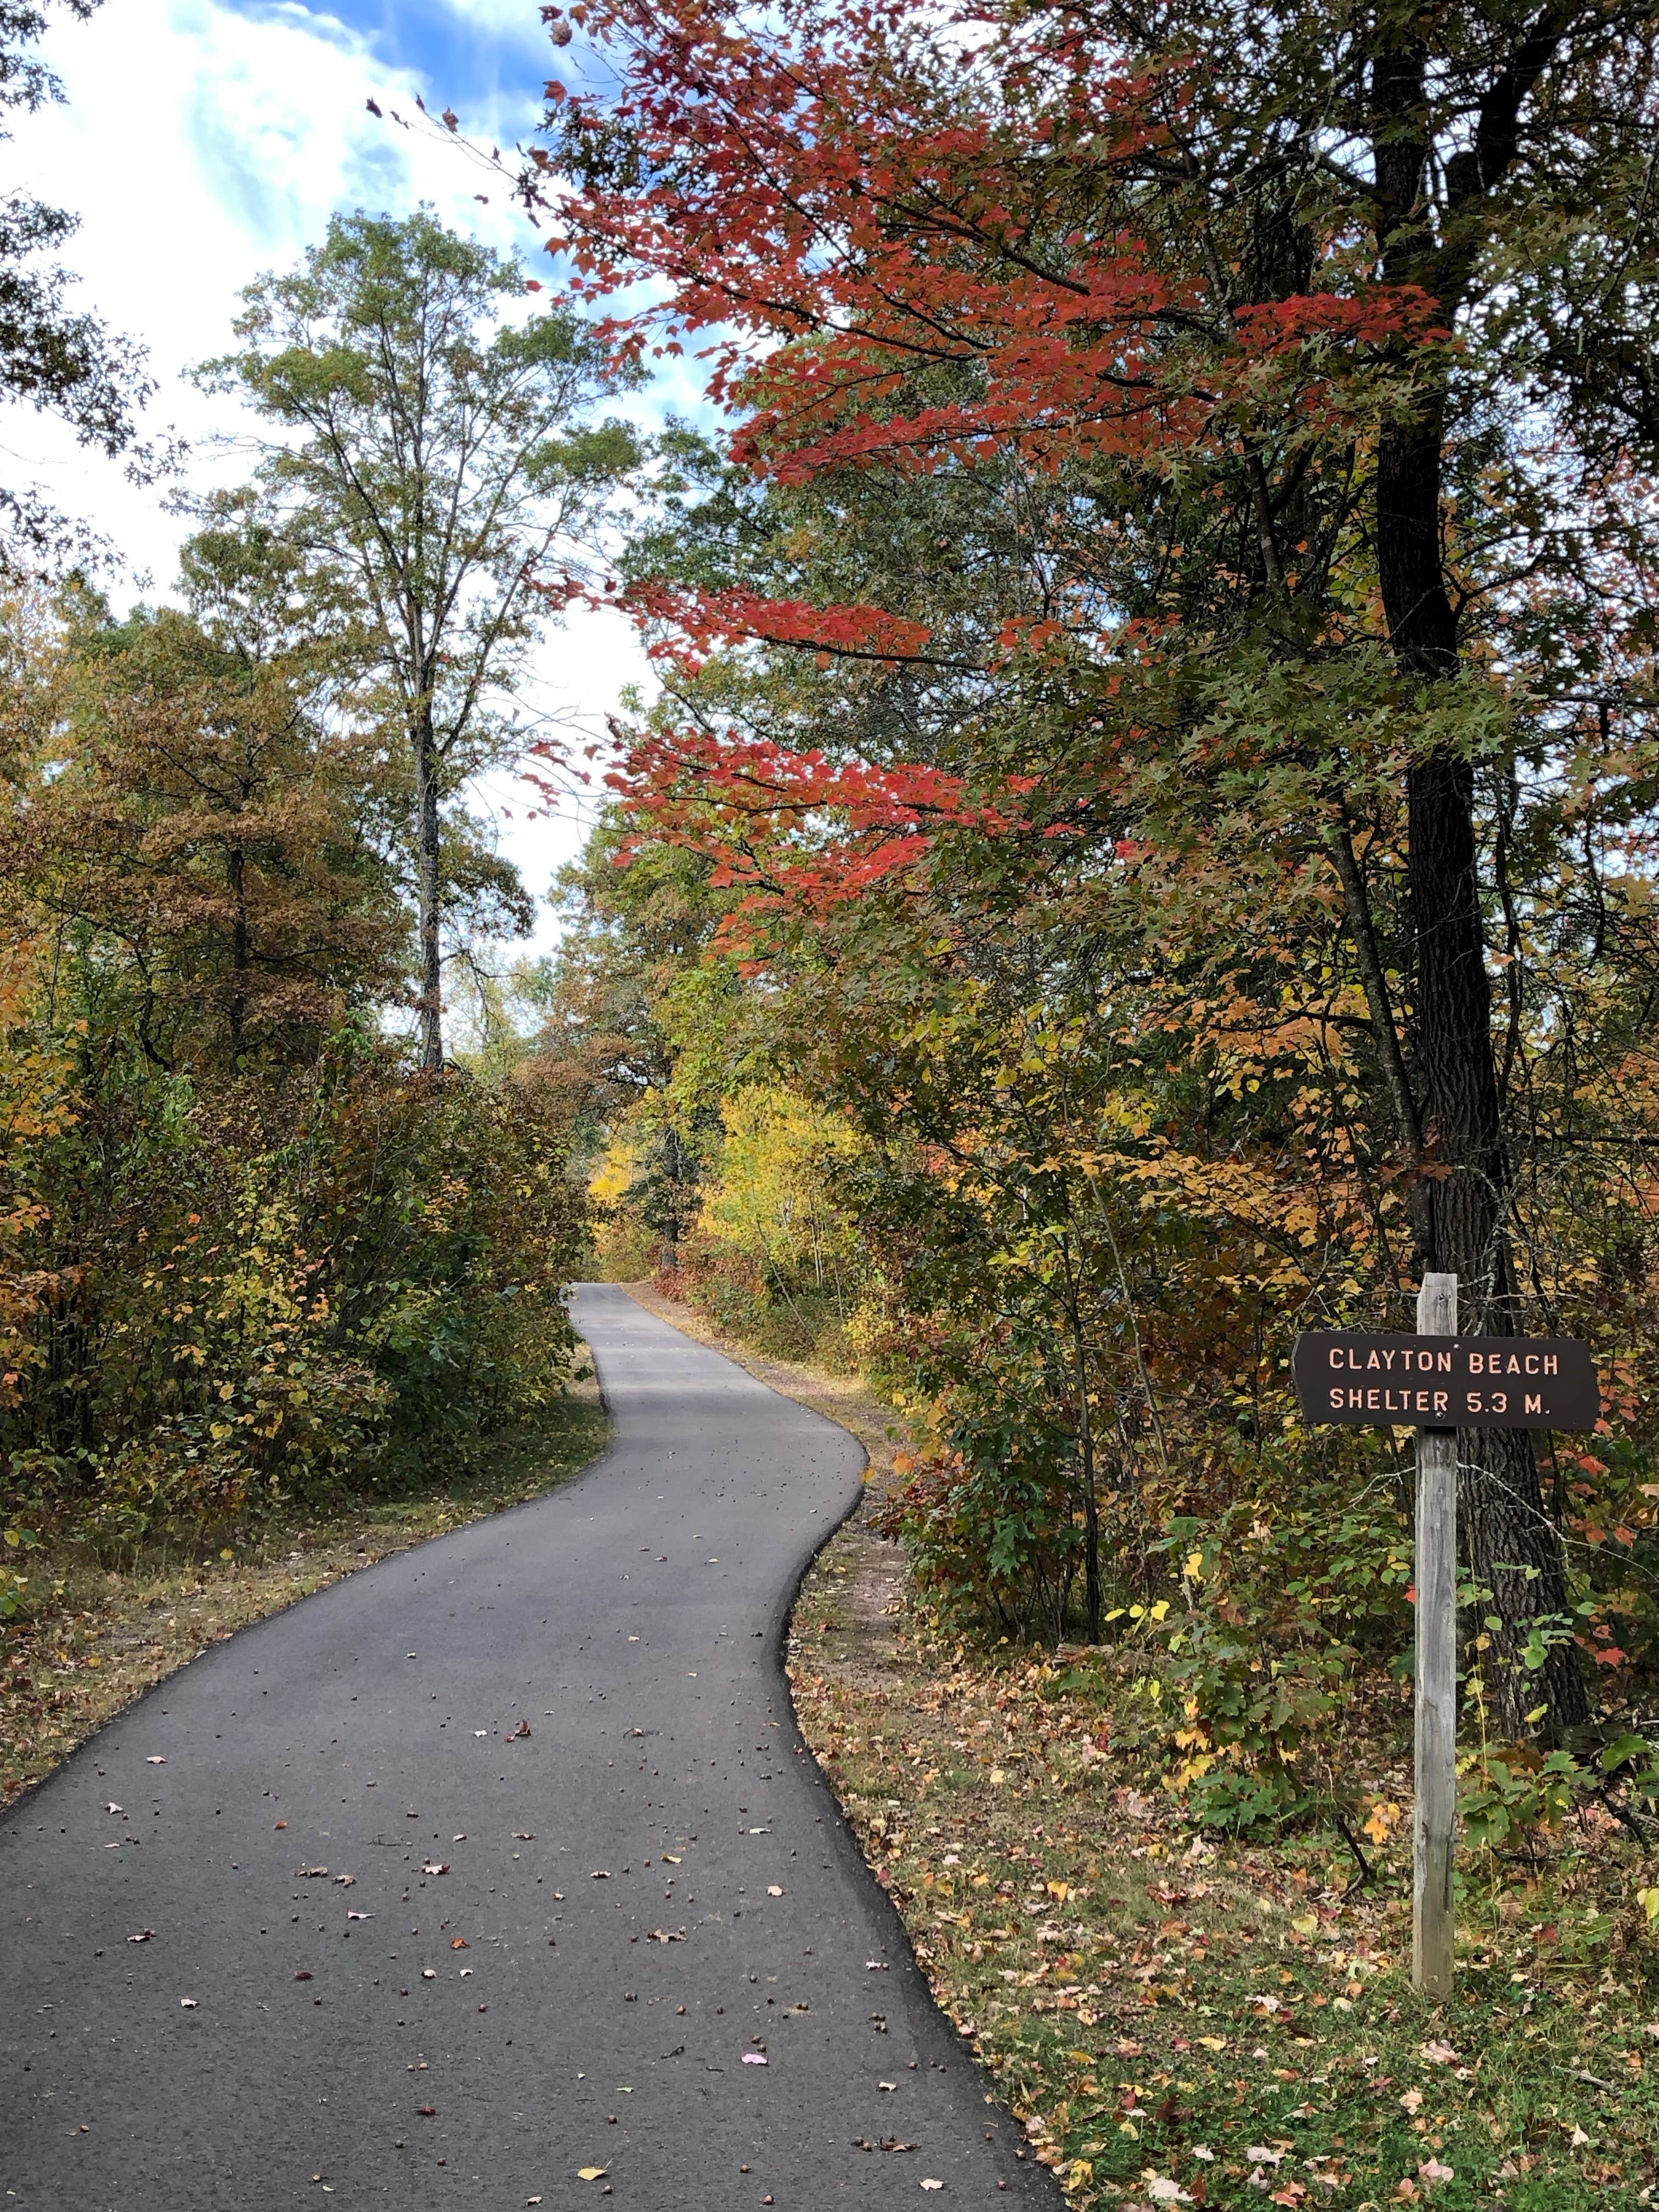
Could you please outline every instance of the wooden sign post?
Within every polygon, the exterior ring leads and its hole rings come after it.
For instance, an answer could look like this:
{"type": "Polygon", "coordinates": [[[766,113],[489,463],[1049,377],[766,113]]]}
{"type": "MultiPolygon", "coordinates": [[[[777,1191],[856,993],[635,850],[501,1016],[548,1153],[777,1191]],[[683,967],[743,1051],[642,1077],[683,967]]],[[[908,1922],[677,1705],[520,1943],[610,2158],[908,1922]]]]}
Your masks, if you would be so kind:
{"type": "Polygon", "coordinates": [[[1456,1432],[1459,1428],[1593,1429],[1601,1414],[1600,1385],[1586,1345],[1570,1340],[1457,1337],[1458,1278],[1453,1273],[1425,1273],[1419,1296],[1416,1336],[1349,1332],[1308,1333],[1296,1340],[1291,1368],[1302,1411],[1311,1423],[1417,1428],[1415,1541],[1416,1638],[1413,1980],[1431,1997],[1449,1997],[1453,1988],[1456,1704],[1456,1432]]]}
{"type": "MultiPolygon", "coordinates": [[[[1416,1601],[1413,1978],[1414,1987],[1432,1996],[1448,1997],[1452,1990],[1455,1935],[1453,1900],[1456,1715],[1456,1434],[1455,1429],[1419,1427],[1416,1435],[1416,1601]]],[[[1444,1338],[1456,1336],[1458,1280],[1455,1274],[1426,1273],[1419,1291],[1417,1317],[1419,1335],[1444,1338]]]]}

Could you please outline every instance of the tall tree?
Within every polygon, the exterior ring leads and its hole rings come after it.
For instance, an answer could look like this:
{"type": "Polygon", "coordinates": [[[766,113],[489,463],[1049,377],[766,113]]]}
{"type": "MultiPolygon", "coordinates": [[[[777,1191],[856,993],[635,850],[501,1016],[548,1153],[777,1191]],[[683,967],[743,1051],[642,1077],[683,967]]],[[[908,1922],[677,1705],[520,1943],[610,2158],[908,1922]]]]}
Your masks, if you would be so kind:
{"type": "Polygon", "coordinates": [[[637,456],[635,438],[619,421],[593,422],[592,405],[629,382],[577,314],[561,301],[514,318],[527,285],[518,264],[447,230],[425,210],[402,222],[357,215],[337,219],[297,272],[264,276],[246,289],[236,331],[241,347],[200,372],[210,386],[238,392],[273,427],[259,479],[272,516],[303,556],[312,588],[331,594],[358,623],[406,737],[413,779],[422,1064],[435,1070],[443,1061],[444,809],[470,775],[523,747],[510,696],[557,605],[564,572],[637,456]]]}
{"type": "MultiPolygon", "coordinates": [[[[785,485],[872,469],[900,482],[1009,465],[1053,495],[1030,519],[1050,556],[1047,601],[969,653],[872,576],[845,602],[699,578],[635,593],[692,665],[714,644],[788,646],[833,661],[978,680],[981,744],[954,744],[955,783],[900,739],[791,753],[693,715],[640,754],[637,795],[649,808],[724,805],[733,820],[797,824],[798,884],[822,904],[926,859],[930,823],[996,822],[1015,798],[1042,834],[1112,840],[1114,863],[1218,896],[1218,855],[1341,901],[1399,1171],[1413,1192],[1414,1263],[1458,1272],[1468,1328],[1506,1328],[1518,1305],[1510,1231],[1516,1187],[1492,1017],[1486,931],[1503,895],[1480,804],[1483,763],[1528,756],[1607,793],[1627,784],[1646,691],[1601,684],[1601,750],[1576,727],[1545,655],[1515,660],[1529,603],[1599,636],[1652,592],[1641,548],[1648,387],[1632,341],[1651,298],[1650,160],[1657,78],[1650,6],[1462,4],[1338,16],[1311,6],[997,7],[945,31],[915,6],[835,10],[803,0],[775,15],[610,0],[592,15],[623,64],[617,97],[562,103],[553,118],[565,224],[597,287],[654,276],[671,342],[714,329],[720,391],[741,410],[736,457],[785,485]],[[1002,672],[1046,661],[1058,713],[1028,759],[1012,763],[987,710],[1002,672]],[[798,831],[834,810],[854,834],[839,855],[798,831]]],[[[1472,1565],[1494,1596],[1502,1717],[1518,1730],[1542,1681],[1558,1725],[1584,1715],[1559,1546],[1526,1437],[1466,1437],[1463,1454],[1472,1565]]]]}

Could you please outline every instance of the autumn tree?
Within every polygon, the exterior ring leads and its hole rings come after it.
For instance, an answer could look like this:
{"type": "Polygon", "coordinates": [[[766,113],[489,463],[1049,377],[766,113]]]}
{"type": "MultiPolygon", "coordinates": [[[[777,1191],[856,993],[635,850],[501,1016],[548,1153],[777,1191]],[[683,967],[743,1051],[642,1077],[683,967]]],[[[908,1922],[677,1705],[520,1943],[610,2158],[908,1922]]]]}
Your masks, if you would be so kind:
{"type": "MultiPolygon", "coordinates": [[[[512,696],[561,599],[562,578],[636,455],[634,438],[618,421],[594,422],[592,406],[629,382],[567,302],[514,313],[528,289],[519,265],[452,233],[424,210],[402,222],[358,215],[337,219],[299,271],[264,276],[246,290],[237,349],[202,372],[209,385],[240,395],[270,428],[259,482],[271,517],[302,556],[310,586],[351,616],[386,690],[408,749],[414,791],[412,869],[418,907],[419,1003],[423,1065],[441,1066],[446,881],[444,815],[470,777],[487,764],[516,758],[531,741],[512,696]]],[[[489,873],[476,849],[453,869],[477,892],[489,873]]]]}
{"type": "Polygon", "coordinates": [[[382,998],[402,971],[405,930],[388,844],[394,817],[385,751],[374,726],[351,717],[352,680],[334,639],[311,633],[292,607],[287,564],[263,538],[220,528],[192,540],[184,554],[190,601],[185,608],[141,609],[118,623],[94,599],[70,593],[41,694],[42,722],[28,778],[4,830],[12,881],[59,930],[106,947],[106,975],[130,1000],[137,1038],[157,1066],[241,1069],[250,1060],[307,1060],[349,1009],[382,998]]]}
{"type": "MultiPolygon", "coordinates": [[[[917,756],[901,717],[819,749],[694,712],[654,732],[634,757],[635,804],[708,844],[756,905],[827,904],[927,866],[951,828],[1053,854],[1070,839],[1195,933],[1200,916],[1269,1030],[1285,895],[1316,936],[1320,911],[1341,921],[1340,967],[1362,1009],[1367,1111],[1410,1200],[1408,1237],[1387,1268],[1395,1301],[1425,1266],[1458,1273],[1468,1328],[1513,1327],[1521,1307],[1512,1230],[1527,1158],[1513,1090],[1516,1049],[1495,1044],[1487,939],[1521,931],[1509,864],[1549,823],[1559,779],[1593,793],[1591,846],[1611,854],[1646,799],[1653,575],[1644,541],[1650,415],[1632,333],[1652,295],[1651,236],[1642,211],[1656,100],[1650,18],[1643,8],[1474,8],[1340,24],[1314,9],[1015,10],[940,25],[903,6],[767,15],[647,9],[626,1],[593,12],[621,73],[617,97],[558,102],[550,162],[577,179],[557,204],[578,262],[599,291],[649,273],[661,297],[630,325],[642,348],[710,331],[738,465],[782,489],[865,471],[892,489],[1006,469],[1030,482],[1046,588],[968,651],[871,569],[845,599],[735,574],[640,579],[633,596],[669,662],[693,677],[711,652],[790,649],[920,688],[961,679],[977,695],[945,754],[917,756]],[[1016,760],[988,702],[1018,672],[1042,708],[1016,760]],[[1553,639],[1597,641],[1569,675],[1553,639]]],[[[1520,1731],[1540,1680],[1558,1727],[1585,1712],[1559,1546],[1525,1437],[1473,1432],[1462,1449],[1471,1565],[1493,1597],[1504,1724],[1520,1731]]]]}

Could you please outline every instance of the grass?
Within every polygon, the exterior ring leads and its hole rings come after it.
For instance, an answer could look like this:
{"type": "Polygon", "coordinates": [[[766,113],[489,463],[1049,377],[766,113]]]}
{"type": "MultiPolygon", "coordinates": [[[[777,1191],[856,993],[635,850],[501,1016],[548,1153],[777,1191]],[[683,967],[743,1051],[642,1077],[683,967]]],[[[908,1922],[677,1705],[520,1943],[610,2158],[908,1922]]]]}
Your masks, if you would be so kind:
{"type": "Polygon", "coordinates": [[[557,1487],[588,1464],[605,1445],[607,1423],[591,1372],[574,1385],[554,1417],[535,1433],[507,1438],[475,1466],[396,1497],[344,1498],[325,1512],[291,1513],[270,1521],[244,1547],[184,1542],[150,1547],[121,1567],[104,1565],[81,1547],[45,1545],[13,1559],[37,1590],[53,1592],[27,1624],[11,1623],[0,1636],[0,1804],[10,1803],[136,1697],[234,1632],[397,1551],[557,1487]]]}

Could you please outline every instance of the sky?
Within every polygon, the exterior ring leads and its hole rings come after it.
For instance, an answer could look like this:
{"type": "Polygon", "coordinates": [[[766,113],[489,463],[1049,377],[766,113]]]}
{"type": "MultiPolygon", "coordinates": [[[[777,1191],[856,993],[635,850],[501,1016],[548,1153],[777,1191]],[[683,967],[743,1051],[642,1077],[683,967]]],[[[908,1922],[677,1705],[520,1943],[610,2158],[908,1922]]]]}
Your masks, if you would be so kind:
{"type": "MultiPolygon", "coordinates": [[[[471,137],[507,147],[535,125],[554,57],[534,0],[360,0],[328,10],[278,0],[106,0],[88,21],[54,21],[41,49],[64,86],[65,105],[17,119],[11,143],[0,145],[0,192],[24,191],[80,216],[82,228],[61,258],[80,280],[75,301],[145,343],[159,389],[145,422],[190,442],[185,481],[198,486],[239,480],[251,467],[232,403],[204,399],[182,375],[188,365],[227,349],[238,290],[262,270],[294,265],[337,210],[404,214],[424,199],[448,222],[548,273],[534,231],[453,143],[424,129],[399,130],[392,112],[415,118],[417,93],[434,114],[452,107],[471,137]]],[[[140,489],[45,417],[15,409],[0,415],[0,448],[13,477],[33,479],[62,511],[88,518],[126,557],[112,590],[118,603],[167,595],[186,523],[167,511],[163,489],[140,489]]],[[[550,639],[538,669],[538,703],[596,733],[624,683],[649,683],[632,630],[618,616],[574,617],[550,639]]],[[[499,785],[483,795],[499,821],[501,842],[538,895],[578,846],[591,802],[574,801],[551,819],[531,820],[527,793],[499,785]]],[[[584,66],[574,46],[556,57],[568,79],[584,66]]],[[[551,942],[552,919],[544,908],[535,944],[551,942]]]]}

